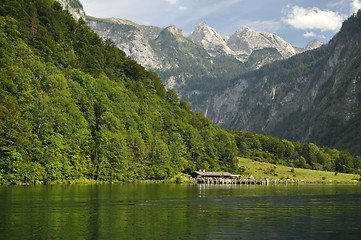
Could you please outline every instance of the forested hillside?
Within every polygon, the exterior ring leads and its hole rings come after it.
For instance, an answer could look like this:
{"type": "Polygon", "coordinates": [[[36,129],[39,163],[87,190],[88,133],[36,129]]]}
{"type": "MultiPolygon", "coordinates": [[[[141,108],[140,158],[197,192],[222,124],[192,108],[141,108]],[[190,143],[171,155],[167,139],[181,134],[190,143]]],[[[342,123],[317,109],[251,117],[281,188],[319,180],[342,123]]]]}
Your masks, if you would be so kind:
{"type": "Polygon", "coordinates": [[[0,7],[0,184],[65,182],[73,180],[86,179],[109,181],[131,181],[140,179],[168,179],[181,172],[189,173],[197,169],[242,173],[242,169],[238,167],[237,156],[249,157],[253,159],[296,166],[342,172],[360,172],[360,158],[355,158],[346,152],[317,147],[312,144],[302,144],[285,141],[275,138],[237,131],[231,131],[212,125],[210,120],[198,113],[193,113],[187,103],[178,101],[178,97],[173,90],[166,91],[158,75],[145,69],[116,48],[112,42],[101,40],[81,19],[78,24],[68,12],[63,11],[59,3],[51,0],[2,0],[0,7]]]}

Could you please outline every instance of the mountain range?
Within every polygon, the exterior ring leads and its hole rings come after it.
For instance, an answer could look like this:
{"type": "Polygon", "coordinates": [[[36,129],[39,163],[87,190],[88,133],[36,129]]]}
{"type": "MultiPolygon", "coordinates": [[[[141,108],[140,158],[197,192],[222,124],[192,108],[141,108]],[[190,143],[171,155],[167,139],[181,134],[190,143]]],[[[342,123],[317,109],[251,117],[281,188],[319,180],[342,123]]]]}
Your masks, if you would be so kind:
{"type": "MultiPolygon", "coordinates": [[[[88,25],[104,39],[110,39],[115,42],[118,47],[124,51],[131,57],[142,63],[146,67],[151,69],[174,68],[178,66],[174,65],[161,65],[164,54],[157,52],[152,42],[158,39],[159,35],[162,31],[168,31],[174,35],[173,39],[166,40],[186,41],[193,43],[205,50],[211,57],[224,56],[232,56],[241,62],[246,62],[251,54],[255,51],[270,48],[276,49],[283,58],[287,58],[299,53],[319,47],[323,44],[317,40],[313,40],[303,49],[294,47],[277,35],[265,32],[258,32],[244,25],[231,36],[221,36],[214,29],[202,22],[194,30],[188,38],[182,31],[174,26],[170,26],[164,29],[159,27],[138,25],[128,20],[112,18],[106,19],[100,19],[88,16],[87,21],[88,25]]],[[[189,54],[188,49],[181,49],[185,54],[189,54]]],[[[169,42],[165,42],[164,45],[173,45],[169,42]]],[[[259,66],[261,66],[272,61],[272,59],[259,66]]]]}
{"type": "MultiPolygon", "coordinates": [[[[172,64],[164,64],[164,57],[169,57],[165,53],[157,51],[157,47],[153,45],[155,41],[159,40],[159,36],[162,31],[168,31],[173,34],[173,38],[166,39],[162,44],[166,46],[175,44],[170,41],[183,42],[187,41],[200,47],[199,51],[206,50],[208,54],[206,57],[213,57],[230,56],[242,63],[246,62],[254,51],[265,49],[275,49],[281,55],[281,59],[287,58],[301,52],[319,47],[323,44],[317,40],[313,40],[303,49],[294,47],[278,36],[270,33],[256,31],[246,26],[243,26],[231,36],[221,36],[214,29],[202,22],[195,29],[188,38],[182,31],[174,26],[170,26],[164,29],[159,27],[139,25],[127,20],[113,18],[105,19],[100,19],[88,16],[86,21],[90,27],[104,39],[111,39],[118,47],[124,51],[131,57],[150,69],[159,70],[166,68],[176,68],[180,66],[172,64]]],[[[264,61],[257,65],[246,68],[249,70],[263,66],[264,64],[272,62],[280,59],[269,59],[264,61]]],[[[189,48],[176,49],[184,54],[192,55],[192,53],[189,48]]],[[[196,54],[193,58],[197,59],[196,54]]]]}
{"type": "Polygon", "coordinates": [[[359,15],[355,14],[344,23],[340,32],[327,44],[323,45],[317,41],[312,41],[303,49],[295,48],[274,34],[258,32],[243,25],[234,35],[222,37],[212,28],[203,23],[199,24],[189,37],[185,36],[182,31],[173,26],[164,29],[150,26],[141,26],[127,20],[86,18],[88,25],[103,38],[109,38],[130,56],[159,74],[167,87],[176,89],[183,100],[189,101],[195,111],[202,112],[216,124],[226,127],[272,135],[305,142],[311,141],[321,145],[346,149],[355,154],[361,154],[360,128],[358,123],[360,95],[358,58],[361,54],[359,50],[359,15]]]}
{"type": "Polygon", "coordinates": [[[306,52],[285,60],[270,64],[256,71],[245,74],[240,77],[224,91],[209,98],[207,108],[205,112],[215,123],[229,128],[242,129],[305,142],[314,142],[320,145],[324,145],[348,150],[355,154],[361,154],[361,47],[361,13],[360,11],[344,22],[340,32],[327,44],[315,50],[306,52]]]}
{"type": "MultiPolygon", "coordinates": [[[[131,21],[127,20],[114,18],[102,19],[87,16],[82,17],[95,32],[104,39],[109,39],[129,56],[150,70],[157,71],[167,88],[174,88],[180,96],[182,100],[190,102],[194,110],[204,113],[205,107],[204,99],[241,74],[253,70],[258,69],[268,63],[288,58],[302,52],[320,47],[322,43],[317,40],[313,40],[304,48],[296,48],[275,34],[255,31],[248,27],[243,26],[231,36],[221,36],[212,28],[204,23],[200,23],[188,37],[182,31],[174,26],[163,28],[139,25],[131,21]]],[[[84,10],[78,0],[59,0],[64,9],[69,10],[78,20],[80,16],[85,16],[84,10]]]]}
{"type": "Polygon", "coordinates": [[[234,35],[222,37],[212,28],[204,23],[200,23],[188,37],[179,29],[174,26],[163,28],[139,25],[127,20],[111,18],[107,19],[100,19],[87,16],[87,24],[100,36],[104,39],[110,39],[129,56],[147,68],[159,74],[167,88],[174,88],[182,100],[189,102],[194,110],[205,113],[207,106],[206,99],[215,94],[231,81],[246,72],[257,69],[269,63],[280,60],[286,59],[299,53],[319,47],[323,44],[316,40],[311,41],[306,48],[298,49],[274,34],[263,32],[258,32],[243,25],[234,35]]]}

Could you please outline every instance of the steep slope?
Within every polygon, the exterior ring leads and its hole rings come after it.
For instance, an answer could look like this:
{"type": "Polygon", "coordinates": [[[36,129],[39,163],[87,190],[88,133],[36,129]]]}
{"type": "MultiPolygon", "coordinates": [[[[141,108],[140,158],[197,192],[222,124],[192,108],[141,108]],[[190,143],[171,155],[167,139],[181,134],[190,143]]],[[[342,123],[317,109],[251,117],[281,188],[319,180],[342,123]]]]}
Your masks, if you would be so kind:
{"type": "MultiPolygon", "coordinates": [[[[104,39],[110,39],[115,42],[116,46],[123,50],[133,59],[137,60],[145,67],[158,73],[165,84],[167,88],[174,88],[180,96],[183,101],[189,101],[194,111],[205,112],[206,108],[205,99],[220,91],[233,79],[243,73],[251,70],[258,69],[268,63],[283,59],[288,56],[302,50],[296,50],[291,46],[293,52],[286,50],[280,51],[287,54],[282,55],[276,48],[276,44],[270,44],[271,40],[267,40],[267,45],[261,46],[264,42],[258,41],[258,46],[248,50],[244,53],[233,51],[227,46],[225,41],[215,30],[203,23],[197,26],[190,37],[186,37],[181,30],[171,26],[165,29],[149,26],[141,26],[127,20],[115,19],[97,19],[92,17],[88,17],[87,22],[90,27],[104,39]]],[[[271,37],[280,42],[277,46],[280,50],[282,46],[289,47],[290,45],[272,34],[271,37]]]]}
{"type": "Polygon", "coordinates": [[[322,46],[324,44],[316,39],[313,40],[311,40],[307,45],[305,48],[306,51],[316,49],[322,46]]]}
{"type": "Polygon", "coordinates": [[[129,56],[143,64],[147,68],[152,70],[158,73],[165,84],[167,88],[174,88],[184,101],[190,101],[192,105],[195,109],[200,108],[203,102],[204,96],[214,91],[213,87],[219,88],[228,81],[246,71],[246,66],[233,57],[227,56],[212,57],[204,48],[193,43],[191,39],[186,37],[182,31],[174,26],[170,26],[164,29],[148,26],[141,26],[126,20],[114,19],[96,19],[89,16],[87,21],[89,26],[104,39],[110,39],[115,42],[116,46],[125,51],[129,56]]]}
{"type": "Polygon", "coordinates": [[[250,55],[253,51],[266,48],[274,48],[285,58],[291,57],[301,51],[295,49],[292,45],[288,43],[280,37],[270,33],[262,32],[258,32],[253,30],[246,26],[242,26],[241,28],[237,30],[234,34],[229,37],[227,41],[227,46],[231,49],[239,54],[243,54],[250,55]]]}
{"type": "Polygon", "coordinates": [[[86,20],[85,12],[84,12],[82,4],[77,0],[57,0],[57,2],[59,2],[63,8],[64,10],[68,10],[74,18],[76,20],[77,20],[81,19],[86,20]]]}
{"type": "MultiPolygon", "coordinates": [[[[301,52],[319,47],[322,43],[312,40],[305,49],[300,49],[295,48],[276,35],[263,32],[258,32],[244,26],[231,36],[225,37],[220,36],[215,30],[204,23],[199,24],[189,37],[186,37],[182,31],[173,26],[164,29],[151,26],[142,26],[127,20],[111,18],[107,19],[100,19],[87,16],[87,24],[100,36],[104,39],[109,39],[128,55],[148,69],[156,72],[161,78],[166,87],[175,89],[183,101],[189,102],[194,110],[198,112],[208,113],[207,99],[224,90],[232,80],[243,73],[260,68],[266,64],[287,58],[301,52]]],[[[67,10],[77,19],[84,14],[82,6],[78,0],[57,0],[67,10]]]]}
{"type": "MultiPolygon", "coordinates": [[[[166,91],[162,82],[156,74],[145,69],[108,41],[104,41],[81,21],[77,23],[68,12],[63,11],[60,4],[51,0],[11,0],[3,1],[0,8],[0,183],[32,183],[65,182],[74,180],[129,181],[137,179],[169,179],[182,172],[188,173],[197,169],[239,172],[236,160],[238,149],[233,135],[225,129],[213,126],[210,121],[200,114],[194,114],[185,102],[179,102],[174,90],[166,91]]],[[[179,33],[172,26],[159,35],[163,37],[179,33]]]]}
{"type": "MultiPolygon", "coordinates": [[[[193,62],[203,68],[201,64],[197,63],[198,59],[203,58],[221,59],[225,56],[233,60],[240,65],[248,60],[249,56],[255,51],[266,49],[274,48],[280,53],[282,58],[286,58],[296,54],[306,49],[296,49],[279,37],[273,34],[258,32],[248,28],[244,27],[239,30],[226,41],[223,37],[218,34],[215,30],[204,23],[200,23],[188,38],[183,33],[175,34],[182,31],[172,26],[174,30],[173,34],[176,38],[171,38],[163,39],[162,45],[165,47],[177,44],[176,42],[188,42],[188,46],[193,43],[196,45],[189,48],[185,48],[179,49],[181,55],[190,55],[194,58],[193,62]],[[209,54],[197,54],[190,49],[197,49],[198,53],[204,50],[209,54]],[[242,49],[239,45],[244,45],[247,40],[247,47],[242,49]],[[241,31],[241,29],[248,29],[248,31],[241,31]],[[228,41],[232,45],[227,45],[228,41]]],[[[172,65],[166,60],[175,61],[175,59],[169,59],[169,56],[161,54],[163,52],[156,52],[152,45],[159,35],[164,29],[151,26],[144,26],[138,25],[128,20],[116,19],[112,18],[108,19],[99,19],[88,16],[86,21],[90,27],[104,39],[110,39],[116,43],[116,45],[134,59],[138,60],[141,64],[148,68],[159,72],[168,69],[174,69],[179,67],[179,65],[172,65]]],[[[266,64],[279,59],[277,58],[262,62],[266,64]]],[[[248,63],[247,71],[252,70],[254,66],[248,63]]]]}
{"type": "Polygon", "coordinates": [[[104,39],[110,39],[122,50],[129,56],[136,61],[141,63],[145,66],[151,69],[159,69],[168,67],[163,65],[161,60],[154,52],[148,40],[153,40],[157,38],[162,29],[156,27],[146,26],[141,26],[134,23],[130,21],[112,18],[108,19],[102,19],[102,20],[88,16],[87,21],[88,25],[104,39]]]}
{"type": "Polygon", "coordinates": [[[228,47],[225,41],[215,30],[204,23],[202,21],[195,29],[191,34],[189,37],[194,43],[203,48],[210,54],[213,56],[229,54],[229,55],[233,55],[233,51],[228,47]]]}
{"type": "Polygon", "coordinates": [[[361,111],[360,107],[361,91],[361,12],[345,21],[340,32],[326,45],[313,51],[309,51],[286,60],[266,66],[257,71],[244,75],[229,88],[221,94],[209,99],[208,104],[207,116],[211,118],[213,122],[227,127],[268,134],[292,140],[299,140],[304,142],[311,141],[321,145],[350,150],[354,154],[361,154],[361,111]]]}

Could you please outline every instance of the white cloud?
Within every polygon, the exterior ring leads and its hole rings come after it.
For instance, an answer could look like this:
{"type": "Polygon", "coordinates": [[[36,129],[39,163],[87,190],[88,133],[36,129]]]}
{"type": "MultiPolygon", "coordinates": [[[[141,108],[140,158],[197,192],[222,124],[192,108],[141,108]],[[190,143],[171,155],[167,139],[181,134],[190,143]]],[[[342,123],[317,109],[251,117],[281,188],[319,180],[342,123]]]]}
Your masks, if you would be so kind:
{"type": "Polygon", "coordinates": [[[188,8],[183,6],[179,6],[178,9],[182,11],[184,11],[188,10],[188,8]]]}
{"type": "Polygon", "coordinates": [[[317,35],[313,32],[306,32],[304,35],[304,37],[309,38],[311,37],[315,37],[317,35]]]}
{"type": "Polygon", "coordinates": [[[176,4],[180,1],[178,0],[164,0],[167,2],[171,4],[176,4]]]}
{"type": "Polygon", "coordinates": [[[347,17],[337,12],[327,10],[323,11],[316,7],[309,9],[304,8],[297,6],[292,7],[288,6],[286,18],[283,19],[285,23],[286,23],[297,29],[307,30],[308,29],[317,29],[323,31],[335,31],[339,30],[341,26],[343,21],[347,17]]]}
{"type": "Polygon", "coordinates": [[[356,13],[360,8],[361,10],[361,1],[359,0],[352,0],[350,4],[351,6],[351,13],[356,13]]]}

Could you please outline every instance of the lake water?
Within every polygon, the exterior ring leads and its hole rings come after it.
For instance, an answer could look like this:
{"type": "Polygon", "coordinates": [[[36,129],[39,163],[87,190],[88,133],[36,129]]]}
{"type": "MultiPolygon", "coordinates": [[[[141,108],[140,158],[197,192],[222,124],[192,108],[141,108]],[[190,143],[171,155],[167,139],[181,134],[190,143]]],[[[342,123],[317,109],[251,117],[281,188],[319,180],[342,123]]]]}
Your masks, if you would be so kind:
{"type": "Polygon", "coordinates": [[[0,186],[0,240],[51,239],[77,240],[86,239],[252,239],[361,239],[361,185],[279,185],[271,186],[249,185],[143,184],[124,184],[122,185],[61,185],[39,186],[0,186]]]}

